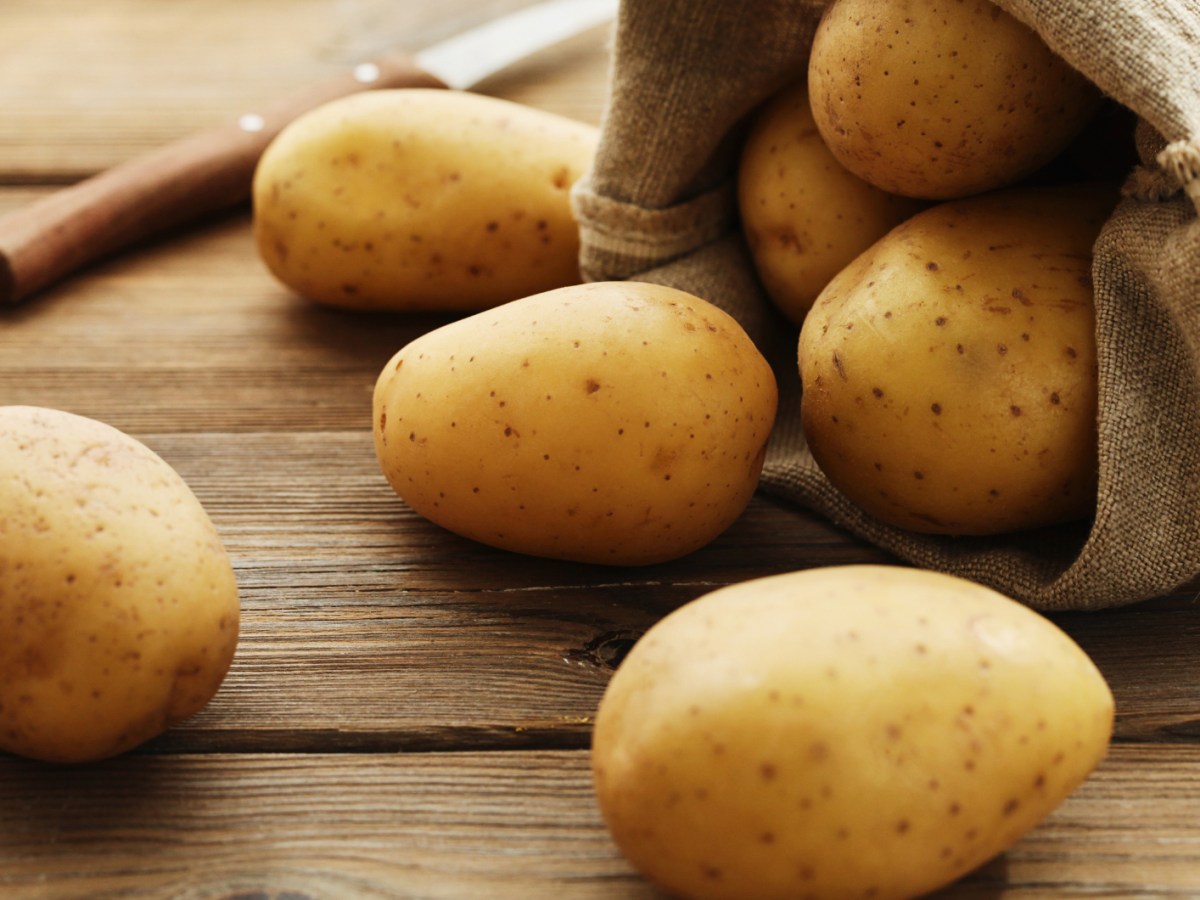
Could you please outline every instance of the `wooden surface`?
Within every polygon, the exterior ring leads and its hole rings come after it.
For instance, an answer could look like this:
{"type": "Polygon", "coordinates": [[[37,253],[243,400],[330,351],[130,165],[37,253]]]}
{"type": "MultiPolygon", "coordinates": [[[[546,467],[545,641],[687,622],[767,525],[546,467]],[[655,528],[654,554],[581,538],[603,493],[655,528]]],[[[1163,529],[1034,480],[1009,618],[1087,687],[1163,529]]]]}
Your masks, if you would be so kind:
{"type": "MultiPolygon", "coordinates": [[[[460,540],[413,516],[391,493],[374,463],[368,403],[376,373],[391,354],[437,318],[347,315],[300,301],[270,279],[255,256],[245,209],[99,264],[23,307],[0,311],[0,403],[53,406],[101,419],[145,441],[179,470],[208,509],[234,560],[244,603],[240,652],[221,691],[202,714],[131,754],[106,763],[63,769],[0,755],[0,898],[655,897],[611,844],[593,804],[587,766],[590,721],[608,678],[633,639],[661,615],[711,588],[759,575],[832,563],[887,559],[811,516],[760,497],[724,536],[686,560],[642,570],[615,570],[519,558],[460,540]]],[[[52,189],[386,49],[411,49],[520,0],[213,0],[167,3],[144,0],[6,0],[0,7],[0,212],[52,189]]],[[[1056,617],[1095,659],[1118,697],[1116,736],[1110,757],[1074,796],[1004,855],[943,894],[951,897],[1200,896],[1200,610],[1194,584],[1164,598],[1109,612],[1056,617]]],[[[600,121],[608,62],[606,36],[599,30],[518,66],[481,89],[589,121],[600,121]]]]}

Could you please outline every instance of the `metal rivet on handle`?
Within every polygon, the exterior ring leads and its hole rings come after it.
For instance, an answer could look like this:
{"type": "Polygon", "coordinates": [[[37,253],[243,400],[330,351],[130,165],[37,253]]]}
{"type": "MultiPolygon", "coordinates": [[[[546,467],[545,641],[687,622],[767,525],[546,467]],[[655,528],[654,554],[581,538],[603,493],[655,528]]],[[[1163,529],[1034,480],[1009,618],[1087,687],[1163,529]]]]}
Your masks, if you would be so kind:
{"type": "Polygon", "coordinates": [[[249,113],[239,117],[238,122],[238,127],[242,130],[251,133],[261,132],[265,126],[265,121],[261,115],[249,113]]]}
{"type": "Polygon", "coordinates": [[[373,83],[379,79],[381,74],[379,67],[373,63],[363,63],[356,66],[353,71],[353,76],[358,83],[368,84],[373,83]]]}

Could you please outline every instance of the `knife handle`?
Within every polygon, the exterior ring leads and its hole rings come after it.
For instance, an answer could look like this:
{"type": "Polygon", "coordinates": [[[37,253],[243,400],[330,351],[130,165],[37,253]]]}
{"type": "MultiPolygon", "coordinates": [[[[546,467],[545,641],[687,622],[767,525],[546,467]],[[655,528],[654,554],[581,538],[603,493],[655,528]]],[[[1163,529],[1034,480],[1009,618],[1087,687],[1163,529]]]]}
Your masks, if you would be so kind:
{"type": "Polygon", "coordinates": [[[0,218],[0,306],[16,304],[83,266],[140,241],[235,206],[249,198],[256,163],[267,146],[283,127],[302,113],[340,97],[370,89],[409,87],[447,87],[443,82],[418,67],[411,57],[400,55],[378,59],[314,85],[272,107],[179,140],[126,161],[22,207],[0,218]]]}

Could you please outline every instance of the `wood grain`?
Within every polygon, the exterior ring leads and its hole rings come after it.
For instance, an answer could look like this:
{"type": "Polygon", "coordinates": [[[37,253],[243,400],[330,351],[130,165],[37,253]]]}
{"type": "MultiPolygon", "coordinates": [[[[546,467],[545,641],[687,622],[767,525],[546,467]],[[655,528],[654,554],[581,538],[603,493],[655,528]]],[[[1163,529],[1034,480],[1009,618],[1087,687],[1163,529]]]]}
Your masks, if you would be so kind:
{"type": "Polygon", "coordinates": [[[73,897],[86,888],[94,896],[211,898],[261,891],[274,898],[290,890],[296,897],[651,896],[608,841],[594,811],[582,753],[529,752],[468,754],[400,754],[135,758],[63,774],[31,766],[0,766],[0,779],[7,801],[0,816],[0,891],[7,897],[73,897]],[[52,866],[65,875],[47,890],[40,874],[52,866]],[[194,872],[205,872],[204,886],[196,886],[194,872]]]}
{"type": "MultiPolygon", "coordinates": [[[[447,318],[355,314],[309,304],[273,281],[257,258],[244,206],[93,265],[24,306],[0,310],[0,402],[54,406],[101,419],[147,442],[182,474],[209,511],[234,561],[243,600],[243,638],[225,686],[204,712],[124,758],[66,769],[0,756],[0,897],[21,900],[93,898],[658,898],[624,861],[605,832],[589,790],[590,721],[609,678],[635,639],[664,614],[710,589],[761,575],[820,565],[892,560],[809,513],[760,494],[727,533],[686,560],[640,569],[614,569],[519,557],[462,540],[413,515],[388,488],[374,459],[368,410],[375,376],[395,349],[447,318]]],[[[205,4],[118,0],[7,0],[0,9],[0,213],[161,143],[245,111],[315,77],[388,49],[411,50],[524,0],[405,2],[390,0],[209,0],[205,4]]],[[[1155,600],[1116,610],[1052,617],[1096,660],[1117,698],[1116,740],[1109,758],[1078,792],[1008,852],[941,895],[947,897],[1200,896],[1200,585],[1198,581],[1155,600]]],[[[603,117],[608,38],[596,31],[528,61],[482,86],[488,92],[596,123],[603,117]]]]}
{"type": "MultiPolygon", "coordinates": [[[[631,870],[609,839],[591,799],[587,752],[531,750],[511,752],[132,756],[67,772],[22,761],[0,760],[0,890],[7,899],[52,900],[81,897],[270,898],[350,897],[647,898],[660,897],[631,870]],[[43,876],[48,869],[59,873],[50,884],[43,876]]],[[[1192,799],[1200,788],[1200,750],[1193,746],[1117,747],[1089,781],[1021,841],[938,897],[1194,896],[1200,853],[1192,799]],[[1165,796],[1149,796],[1145,772],[1168,790],[1165,796]]]]}
{"type": "MultiPolygon", "coordinates": [[[[204,128],[230,123],[310,84],[333,76],[369,58],[392,52],[412,52],[506,10],[526,5],[526,0],[447,0],[437,3],[376,0],[207,0],[202,4],[112,0],[99,4],[81,0],[5,0],[0,31],[0,182],[67,184],[204,128]]],[[[538,54],[477,88],[593,123],[600,119],[605,94],[608,49],[602,35],[593,33],[538,54]]]]}

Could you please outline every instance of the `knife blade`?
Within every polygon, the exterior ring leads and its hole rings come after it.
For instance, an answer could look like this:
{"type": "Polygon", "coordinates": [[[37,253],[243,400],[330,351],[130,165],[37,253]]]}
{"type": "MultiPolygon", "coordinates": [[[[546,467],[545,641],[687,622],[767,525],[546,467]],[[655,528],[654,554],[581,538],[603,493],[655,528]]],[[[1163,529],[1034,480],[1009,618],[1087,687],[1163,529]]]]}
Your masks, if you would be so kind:
{"type": "Polygon", "coordinates": [[[614,18],[619,0],[544,0],[451,37],[414,54],[393,54],[367,61],[262,110],[246,112],[228,121],[135,157],[0,217],[0,306],[18,304],[83,267],[148,238],[177,229],[247,201],[258,159],[275,136],[292,120],[307,111],[339,97],[365,90],[410,87],[427,87],[468,90],[520,60],[614,18]]]}

